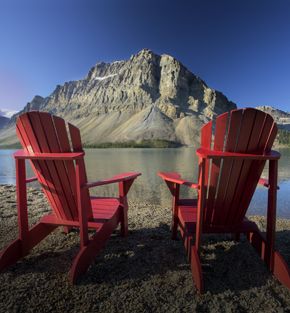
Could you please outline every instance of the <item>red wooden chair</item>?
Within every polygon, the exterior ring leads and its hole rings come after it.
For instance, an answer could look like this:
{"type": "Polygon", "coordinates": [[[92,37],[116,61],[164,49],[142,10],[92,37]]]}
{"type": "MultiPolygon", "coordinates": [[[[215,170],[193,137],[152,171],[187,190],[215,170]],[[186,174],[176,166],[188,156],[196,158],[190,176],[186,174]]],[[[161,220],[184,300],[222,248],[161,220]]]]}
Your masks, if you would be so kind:
{"type": "Polygon", "coordinates": [[[74,283],[79,275],[85,272],[96,255],[104,245],[116,227],[121,223],[121,234],[126,237],[128,232],[127,212],[128,208],[127,199],[127,194],[133,182],[140,173],[126,173],[118,175],[106,180],[88,183],[85,169],[84,156],[79,129],[68,123],[68,132],[65,120],[47,113],[35,111],[23,114],[18,118],[16,125],[17,135],[24,149],[15,153],[16,165],[16,180],[19,238],[10,244],[0,255],[0,271],[15,263],[22,257],[26,256],[33,247],[59,226],[64,226],[66,230],[76,226],[80,231],[80,249],[72,264],[69,275],[70,280],[74,283]],[[52,209],[52,213],[42,217],[39,222],[30,229],[28,225],[26,184],[35,180],[39,182],[46,197],[52,209]],[[119,197],[115,198],[95,197],[90,197],[89,192],[90,188],[113,183],[119,183],[119,197]],[[36,177],[26,179],[25,160],[29,160],[36,177]],[[88,229],[95,230],[94,235],[89,238],[88,229]]]}
{"type": "Polygon", "coordinates": [[[198,183],[183,180],[178,173],[158,173],[164,180],[169,188],[173,198],[172,238],[176,240],[178,228],[179,229],[191,263],[192,276],[199,291],[203,292],[203,285],[202,272],[199,254],[202,234],[207,233],[233,233],[238,241],[240,233],[245,233],[249,241],[255,248],[270,270],[280,282],[290,288],[290,273],[286,263],[274,247],[275,237],[276,202],[278,160],[281,156],[276,151],[270,151],[277,133],[277,127],[270,115],[255,109],[248,108],[235,110],[230,113],[225,113],[217,117],[214,128],[212,121],[203,126],[201,133],[201,146],[197,151],[199,162],[199,176],[198,183]],[[255,190],[259,183],[268,188],[267,229],[265,236],[259,230],[256,224],[245,217],[246,213],[255,190]],[[179,194],[180,186],[185,186],[198,190],[198,199],[180,199],[179,194]],[[268,180],[260,179],[266,161],[269,161],[269,175],[268,180]]]}

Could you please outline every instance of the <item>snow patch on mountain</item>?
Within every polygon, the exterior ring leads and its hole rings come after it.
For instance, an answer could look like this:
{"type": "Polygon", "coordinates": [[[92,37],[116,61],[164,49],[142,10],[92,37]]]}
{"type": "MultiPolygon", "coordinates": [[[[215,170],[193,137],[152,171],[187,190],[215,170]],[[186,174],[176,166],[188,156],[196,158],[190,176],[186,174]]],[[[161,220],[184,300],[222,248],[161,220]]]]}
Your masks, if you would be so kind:
{"type": "Polygon", "coordinates": [[[5,118],[10,118],[19,111],[14,110],[4,109],[0,109],[0,116],[7,117],[5,118]]]}
{"type": "Polygon", "coordinates": [[[106,76],[100,77],[96,77],[93,79],[98,80],[104,80],[110,78],[111,78],[117,75],[118,74],[111,74],[106,76]]]}

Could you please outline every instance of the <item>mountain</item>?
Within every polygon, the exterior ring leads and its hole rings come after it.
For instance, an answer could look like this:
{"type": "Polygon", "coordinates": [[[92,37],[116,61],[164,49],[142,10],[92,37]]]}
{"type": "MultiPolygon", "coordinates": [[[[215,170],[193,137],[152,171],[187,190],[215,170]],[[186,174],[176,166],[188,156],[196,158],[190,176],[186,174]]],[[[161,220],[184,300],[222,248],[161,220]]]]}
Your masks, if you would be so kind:
{"type": "Polygon", "coordinates": [[[290,113],[277,109],[271,106],[258,106],[256,108],[269,114],[273,117],[279,128],[282,129],[290,131],[290,113]]]}
{"type": "Polygon", "coordinates": [[[4,128],[8,123],[9,122],[9,118],[5,117],[0,115],[0,129],[4,128]]]}
{"type": "Polygon", "coordinates": [[[66,82],[62,85],[58,85],[50,95],[44,98],[37,96],[20,112],[12,117],[8,126],[0,132],[0,145],[11,145],[17,142],[15,135],[15,122],[18,115],[23,112],[33,110],[47,111],[62,117],[81,128],[83,143],[90,145],[108,142],[118,142],[152,140],[166,140],[186,145],[193,145],[198,141],[200,126],[218,114],[237,108],[235,104],[227,99],[222,93],[207,86],[205,82],[191,72],[183,65],[169,54],[158,55],[147,49],[143,49],[128,60],[109,63],[101,62],[92,67],[85,78],[77,81],[66,82]]]}
{"type": "Polygon", "coordinates": [[[0,116],[7,117],[5,118],[10,118],[19,111],[14,110],[2,109],[0,109],[0,116]]]}

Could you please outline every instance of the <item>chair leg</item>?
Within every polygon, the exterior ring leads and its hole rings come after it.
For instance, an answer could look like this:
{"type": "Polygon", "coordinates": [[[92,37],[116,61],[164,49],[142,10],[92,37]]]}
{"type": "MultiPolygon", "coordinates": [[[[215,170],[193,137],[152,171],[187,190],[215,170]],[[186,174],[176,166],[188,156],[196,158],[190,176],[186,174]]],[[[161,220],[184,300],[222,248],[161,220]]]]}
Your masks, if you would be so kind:
{"type": "Polygon", "coordinates": [[[128,203],[126,197],[124,200],[123,198],[123,203],[121,213],[122,211],[121,220],[121,236],[123,237],[127,237],[128,235],[128,203]]]}
{"type": "Polygon", "coordinates": [[[202,270],[199,255],[195,246],[193,245],[191,248],[191,254],[190,258],[191,269],[193,280],[199,292],[202,294],[204,290],[204,286],[203,281],[202,270]]]}
{"type": "Polygon", "coordinates": [[[19,239],[17,239],[14,241],[1,252],[0,257],[0,273],[8,267],[14,264],[23,257],[26,255],[23,252],[22,245],[22,241],[19,239]]]}
{"type": "Polygon", "coordinates": [[[178,218],[175,218],[174,215],[172,219],[171,232],[171,239],[173,240],[177,240],[178,224],[178,218]]]}
{"type": "Polygon", "coordinates": [[[38,223],[30,230],[28,232],[25,240],[22,240],[19,238],[14,241],[3,250],[0,255],[0,272],[4,270],[8,267],[14,264],[19,260],[29,254],[29,251],[41,241],[54,230],[58,226],[52,225],[47,225],[42,223],[38,223]]]}
{"type": "Polygon", "coordinates": [[[63,233],[68,234],[72,229],[72,227],[66,226],[64,226],[63,229],[63,233]]]}
{"type": "Polygon", "coordinates": [[[268,242],[267,241],[261,233],[260,231],[254,231],[256,232],[252,232],[248,233],[247,237],[249,241],[255,249],[258,254],[261,258],[266,264],[268,268],[279,281],[288,288],[290,289],[290,270],[287,264],[283,258],[280,254],[280,253],[274,250],[273,253],[273,268],[271,268],[269,263],[267,261],[267,254],[266,254],[268,242]]]}
{"type": "Polygon", "coordinates": [[[274,254],[274,258],[273,275],[284,285],[289,289],[290,289],[290,270],[287,264],[279,252],[275,251],[274,254]]]}
{"type": "Polygon", "coordinates": [[[106,222],[98,231],[95,235],[91,237],[86,245],[82,246],[76,257],[74,258],[73,263],[69,272],[69,279],[73,285],[77,282],[78,277],[86,272],[89,266],[93,261],[96,256],[101,250],[105,246],[106,242],[110,237],[112,232],[116,228],[117,224],[116,222],[111,220],[110,222],[106,222]]]}

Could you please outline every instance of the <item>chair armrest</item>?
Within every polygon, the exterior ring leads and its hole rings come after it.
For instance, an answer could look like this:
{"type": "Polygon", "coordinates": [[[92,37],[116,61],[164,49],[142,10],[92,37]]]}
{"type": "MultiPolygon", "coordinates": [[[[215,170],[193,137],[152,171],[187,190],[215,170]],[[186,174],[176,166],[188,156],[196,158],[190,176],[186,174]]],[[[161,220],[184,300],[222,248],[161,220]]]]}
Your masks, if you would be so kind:
{"type": "Polygon", "coordinates": [[[256,154],[238,153],[232,152],[228,152],[209,150],[204,148],[200,148],[196,150],[196,153],[199,157],[211,159],[225,158],[236,159],[240,159],[261,160],[278,160],[280,157],[280,153],[276,151],[271,151],[265,154],[260,154],[262,155],[256,154]]]}
{"type": "MultiPolygon", "coordinates": [[[[269,181],[267,179],[261,178],[260,177],[258,184],[263,186],[267,188],[271,187],[270,186],[269,181]]],[[[277,190],[281,189],[279,187],[279,186],[277,186],[277,190]]]]}
{"type": "Polygon", "coordinates": [[[88,189],[93,187],[111,184],[116,183],[123,182],[136,179],[137,177],[141,175],[141,173],[135,172],[131,172],[127,173],[124,173],[116,175],[111,178],[99,181],[84,184],[82,187],[82,188],[86,188],[88,189]]]}
{"type": "Polygon", "coordinates": [[[15,159],[21,159],[40,160],[74,160],[83,158],[85,154],[85,152],[73,152],[63,153],[30,153],[26,151],[22,150],[19,150],[13,154],[15,159]]]}
{"type": "Polygon", "coordinates": [[[167,182],[176,183],[174,184],[183,185],[193,189],[198,189],[199,187],[199,185],[190,181],[182,179],[180,175],[181,174],[179,174],[175,172],[158,172],[158,176],[159,176],[167,182]]]}
{"type": "Polygon", "coordinates": [[[26,180],[26,184],[30,183],[39,179],[35,176],[34,177],[28,178],[26,180]]]}

